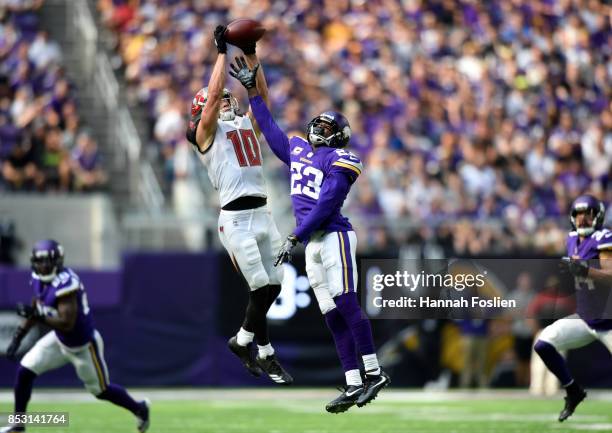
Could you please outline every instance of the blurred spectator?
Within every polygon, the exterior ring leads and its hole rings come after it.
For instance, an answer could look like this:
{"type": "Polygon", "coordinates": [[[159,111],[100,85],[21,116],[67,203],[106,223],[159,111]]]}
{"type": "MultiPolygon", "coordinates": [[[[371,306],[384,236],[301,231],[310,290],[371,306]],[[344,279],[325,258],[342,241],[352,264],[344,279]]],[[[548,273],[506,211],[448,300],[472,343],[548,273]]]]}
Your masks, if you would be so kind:
{"type": "Polygon", "coordinates": [[[49,38],[48,32],[44,31],[40,31],[30,46],[28,53],[28,57],[37,69],[41,70],[49,66],[51,63],[60,64],[62,59],[61,49],[58,43],[54,41],[50,41],[49,38]]]}
{"type": "Polygon", "coordinates": [[[57,128],[47,130],[41,157],[41,166],[43,173],[46,187],[52,190],[68,191],[70,184],[70,162],[68,154],[62,147],[61,138],[61,131],[57,128]]]}
{"type": "MultiPolygon", "coordinates": [[[[567,206],[575,196],[589,189],[603,198],[612,197],[610,178],[612,130],[612,82],[610,8],[605,2],[585,0],[535,4],[526,0],[477,2],[450,0],[410,1],[386,0],[367,2],[324,0],[318,2],[271,2],[266,0],[249,3],[249,15],[261,21],[268,31],[256,49],[265,67],[275,117],[286,131],[301,129],[317,113],[330,107],[344,111],[353,126],[352,147],[366,163],[358,187],[375,192],[377,204],[367,192],[350,199],[354,218],[364,217],[367,242],[401,243],[421,226],[445,224],[445,241],[453,253],[478,254],[493,249],[500,252],[543,247],[547,253],[560,254],[559,243],[545,240],[537,222],[546,220],[550,231],[565,231],[567,206]],[[411,222],[403,230],[380,231],[381,222],[398,219],[411,222]]],[[[244,2],[230,1],[221,6],[210,2],[111,1],[99,0],[99,7],[108,26],[114,31],[132,99],[147,109],[155,142],[164,161],[171,161],[191,97],[209,78],[216,54],[210,33],[216,25],[244,15],[244,2]],[[175,94],[183,102],[175,104],[175,94]]],[[[244,93],[230,77],[226,84],[240,97],[244,93]]],[[[271,163],[269,169],[280,170],[280,165],[271,163]]]]}
{"type": "MultiPolygon", "coordinates": [[[[0,2],[0,89],[0,163],[4,186],[12,190],[31,190],[60,189],[67,192],[71,187],[72,168],[67,153],[74,148],[81,124],[70,82],[65,78],[62,66],[62,50],[58,43],[50,39],[47,32],[39,28],[37,11],[45,0],[18,0],[0,2]]],[[[90,149],[87,154],[80,153],[74,169],[79,170],[75,175],[79,189],[90,189],[104,182],[103,172],[90,149]]]]}
{"type": "Polygon", "coordinates": [[[23,141],[13,146],[9,155],[4,161],[2,165],[2,175],[10,190],[33,190],[35,189],[40,190],[43,188],[44,178],[36,160],[36,156],[29,142],[23,141]]]}
{"type": "Polygon", "coordinates": [[[71,164],[74,177],[74,188],[78,191],[89,191],[98,190],[104,186],[108,179],[106,172],[101,168],[101,158],[98,149],[97,143],[87,132],[82,132],[77,139],[76,147],[73,151],[71,157],[72,159],[71,164]]]}

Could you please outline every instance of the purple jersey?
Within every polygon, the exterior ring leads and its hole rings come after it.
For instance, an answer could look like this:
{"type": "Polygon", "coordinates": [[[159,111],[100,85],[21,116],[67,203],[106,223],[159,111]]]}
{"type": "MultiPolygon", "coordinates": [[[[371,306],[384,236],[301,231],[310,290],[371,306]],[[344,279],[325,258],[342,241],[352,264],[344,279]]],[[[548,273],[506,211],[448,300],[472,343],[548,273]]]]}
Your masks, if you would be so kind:
{"type": "MultiPolygon", "coordinates": [[[[612,318],[606,308],[611,292],[610,288],[594,281],[589,278],[576,278],[577,304],[577,311],[579,315],[588,325],[594,329],[612,329],[612,318]]],[[[571,257],[576,256],[580,259],[592,261],[588,264],[593,267],[599,267],[598,259],[601,251],[612,249],[612,231],[605,229],[595,231],[595,232],[581,240],[575,231],[569,233],[567,240],[567,254],[571,257]]]]}
{"type": "Polygon", "coordinates": [[[63,268],[50,283],[44,283],[33,274],[30,283],[34,290],[37,300],[43,305],[45,314],[49,316],[57,315],[57,310],[58,300],[62,297],[74,293],[77,295],[78,312],[74,328],[70,332],[54,331],[61,342],[65,345],[71,347],[75,347],[85,345],[93,338],[94,328],[93,320],[88,303],[86,294],[83,285],[75,272],[69,268],[63,268]]]}
{"type": "Polygon", "coordinates": [[[289,139],[274,121],[271,114],[260,95],[250,99],[253,114],[271,149],[277,157],[290,167],[291,177],[291,198],[297,227],[294,233],[301,241],[306,242],[314,231],[321,230],[328,232],[341,232],[352,231],[352,226],[346,217],[342,216],[340,210],[353,182],[357,179],[363,168],[359,158],[346,150],[327,147],[314,148],[303,138],[295,136],[289,139]]]}

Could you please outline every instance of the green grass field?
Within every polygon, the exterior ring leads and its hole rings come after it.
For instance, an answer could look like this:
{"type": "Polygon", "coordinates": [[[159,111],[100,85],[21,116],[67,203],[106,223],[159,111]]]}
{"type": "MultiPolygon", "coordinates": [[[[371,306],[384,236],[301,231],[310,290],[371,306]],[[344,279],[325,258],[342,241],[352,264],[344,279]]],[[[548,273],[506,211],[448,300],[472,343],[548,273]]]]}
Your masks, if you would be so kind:
{"type": "MultiPolygon", "coordinates": [[[[334,415],[324,412],[325,402],[335,395],[334,390],[226,390],[152,391],[142,390],[134,393],[138,396],[150,395],[153,404],[151,433],[239,433],[435,433],[526,433],[598,431],[612,432],[612,396],[608,393],[594,393],[568,422],[560,424],[555,419],[563,403],[560,396],[548,399],[531,398],[525,393],[506,392],[464,393],[426,393],[386,390],[376,401],[361,409],[355,407],[343,414],[334,415]]],[[[124,433],[136,431],[133,417],[128,413],[107,403],[97,401],[83,394],[42,392],[35,395],[30,409],[34,411],[68,411],[70,415],[70,426],[65,428],[28,428],[29,433],[124,433]]],[[[0,411],[7,411],[11,406],[9,393],[1,393],[0,398],[0,411]]]]}

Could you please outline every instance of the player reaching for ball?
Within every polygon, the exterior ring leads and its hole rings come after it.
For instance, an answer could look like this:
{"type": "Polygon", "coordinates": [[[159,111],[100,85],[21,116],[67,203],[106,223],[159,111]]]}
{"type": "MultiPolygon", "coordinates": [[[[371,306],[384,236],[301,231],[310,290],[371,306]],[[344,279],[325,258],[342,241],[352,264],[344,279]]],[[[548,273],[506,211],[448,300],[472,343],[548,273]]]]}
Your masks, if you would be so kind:
{"type": "MultiPolygon", "coordinates": [[[[215,189],[219,191],[221,210],[218,222],[219,237],[237,269],[246,280],[250,289],[248,305],[242,327],[228,342],[228,346],[252,375],[259,376],[264,372],[276,383],[286,385],[291,384],[293,380],[276,359],[275,351],[269,340],[266,314],[281,291],[281,269],[274,267],[275,253],[281,245],[280,235],[267,207],[267,195],[262,166],[262,159],[257,134],[257,125],[250,112],[241,113],[236,98],[224,87],[227,46],[225,26],[218,26],[213,33],[218,54],[208,86],[200,90],[194,97],[191,108],[191,117],[186,137],[194,145],[215,189]],[[254,338],[257,342],[258,352],[255,357],[251,349],[254,338]]],[[[249,62],[257,63],[254,41],[241,47],[249,62]]],[[[255,81],[264,101],[267,101],[267,86],[262,72],[255,81]]]]}
{"type": "Polygon", "coordinates": [[[320,308],[334,339],[347,384],[340,396],[327,404],[326,411],[333,413],[344,412],[354,405],[361,407],[373,400],[382,388],[390,383],[389,377],[379,366],[374,345],[370,323],[362,312],[357,295],[356,236],[348,219],[341,215],[340,211],[344,201],[363,168],[358,157],[343,149],[348,144],[351,133],[348,121],[340,112],[328,111],[316,116],[308,125],[307,140],[296,136],[288,138],[275,122],[257,84],[263,75],[258,64],[250,68],[244,59],[236,58],[236,65],[232,64],[230,74],[241,82],[247,90],[253,114],[273,153],[291,169],[291,196],[297,227],[286,239],[277,257],[277,264],[291,259],[291,250],[299,242],[306,243],[306,271],[320,308]],[[357,350],[361,355],[365,369],[365,382],[361,377],[357,350]]]}

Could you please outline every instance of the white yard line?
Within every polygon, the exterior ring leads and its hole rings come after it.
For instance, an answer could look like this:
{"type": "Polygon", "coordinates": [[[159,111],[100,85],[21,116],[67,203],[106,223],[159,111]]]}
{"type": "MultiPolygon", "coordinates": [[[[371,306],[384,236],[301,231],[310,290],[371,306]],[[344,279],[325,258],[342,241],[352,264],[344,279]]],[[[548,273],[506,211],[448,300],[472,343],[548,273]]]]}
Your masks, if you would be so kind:
{"type": "MultiPolygon", "coordinates": [[[[269,388],[222,389],[200,388],[176,389],[168,388],[164,389],[128,388],[137,397],[146,396],[155,401],[178,401],[191,400],[214,401],[233,401],[247,400],[253,402],[259,400],[317,400],[335,397],[337,391],[333,389],[315,389],[295,388],[290,390],[269,388]]],[[[500,391],[480,391],[468,392],[462,391],[434,392],[399,390],[384,390],[381,396],[388,403],[408,402],[419,403],[432,403],[466,401],[484,401],[497,399],[516,400],[552,400],[561,398],[561,394],[551,397],[535,397],[530,395],[525,391],[504,390],[500,391]]],[[[77,389],[58,389],[40,388],[34,391],[33,401],[42,402],[73,401],[96,402],[95,398],[85,391],[77,389]]],[[[595,391],[589,390],[589,400],[607,401],[612,402],[612,391],[595,391]]],[[[0,392],[0,402],[12,402],[13,398],[12,391],[0,392]]]]}

